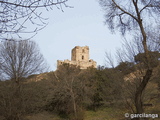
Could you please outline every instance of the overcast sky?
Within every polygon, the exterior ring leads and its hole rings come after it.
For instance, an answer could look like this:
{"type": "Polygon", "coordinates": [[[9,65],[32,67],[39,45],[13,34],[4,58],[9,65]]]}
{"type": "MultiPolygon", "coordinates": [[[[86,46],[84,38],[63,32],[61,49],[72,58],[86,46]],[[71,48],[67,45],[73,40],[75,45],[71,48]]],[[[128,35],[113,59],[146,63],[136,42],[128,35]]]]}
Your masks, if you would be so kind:
{"type": "Polygon", "coordinates": [[[57,60],[60,60],[71,59],[71,49],[75,47],[76,46],[89,46],[90,50],[90,59],[92,59],[96,61],[98,66],[99,65],[104,65],[105,63],[105,51],[115,52],[115,49],[119,47],[121,39],[122,39],[120,35],[111,34],[106,25],[104,25],[104,13],[99,5],[98,1],[96,0],[70,0],[67,4],[74,7],[75,8],[65,8],[63,7],[64,12],[55,8],[53,11],[45,12],[44,12],[47,17],[49,17],[48,23],[49,22],[48,26],[42,30],[33,38],[38,44],[42,53],[44,56],[50,67],[50,70],[55,70],[56,68],[57,60]]]}

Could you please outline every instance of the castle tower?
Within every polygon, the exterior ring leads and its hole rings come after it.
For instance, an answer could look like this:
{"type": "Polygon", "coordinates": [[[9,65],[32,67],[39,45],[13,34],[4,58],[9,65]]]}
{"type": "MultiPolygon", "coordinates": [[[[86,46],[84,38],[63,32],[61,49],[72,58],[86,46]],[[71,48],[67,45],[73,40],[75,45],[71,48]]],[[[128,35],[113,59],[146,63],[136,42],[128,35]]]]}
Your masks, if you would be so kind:
{"type": "Polygon", "coordinates": [[[91,67],[96,68],[96,61],[94,61],[91,59],[89,59],[89,47],[87,46],[82,47],[78,46],[77,46],[73,48],[71,52],[71,62],[70,60],[66,60],[62,61],[61,60],[57,60],[57,68],[61,65],[65,63],[78,66],[81,68],[79,69],[88,69],[86,68],[91,67]]]}
{"type": "Polygon", "coordinates": [[[89,47],[87,46],[82,47],[76,46],[76,47],[72,49],[72,53],[70,54],[72,54],[71,59],[73,61],[89,61],[89,47]]]}

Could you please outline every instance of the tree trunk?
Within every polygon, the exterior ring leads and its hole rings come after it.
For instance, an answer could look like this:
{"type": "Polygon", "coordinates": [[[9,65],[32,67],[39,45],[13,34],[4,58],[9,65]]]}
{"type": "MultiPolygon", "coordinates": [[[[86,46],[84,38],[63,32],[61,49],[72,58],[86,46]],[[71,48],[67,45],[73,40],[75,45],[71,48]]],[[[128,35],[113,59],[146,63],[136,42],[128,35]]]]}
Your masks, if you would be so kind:
{"type": "MultiPolygon", "coordinates": [[[[143,80],[137,89],[135,96],[135,100],[136,112],[138,114],[140,114],[144,112],[143,108],[142,95],[143,92],[147,84],[150,79],[152,74],[152,70],[148,69],[146,72],[145,77],[144,75],[143,80]]],[[[137,120],[141,120],[139,117],[137,120]]]]}
{"type": "Polygon", "coordinates": [[[73,91],[71,89],[71,94],[73,103],[74,115],[77,120],[77,109],[76,105],[75,98],[73,91]]]}
{"type": "MultiPolygon", "coordinates": [[[[142,80],[142,81],[136,91],[135,97],[135,101],[136,113],[138,114],[142,114],[144,111],[143,107],[142,94],[145,89],[145,88],[149,81],[152,75],[153,68],[152,70],[151,65],[150,59],[149,52],[147,45],[147,36],[145,32],[145,30],[143,26],[142,20],[139,11],[138,13],[137,11],[138,21],[141,33],[143,37],[143,39],[142,43],[145,55],[146,63],[144,63],[147,68],[146,72],[142,80]]],[[[138,118],[135,120],[145,120],[145,118],[138,118]]],[[[138,11],[138,7],[136,5],[136,10],[138,11]]]]}
{"type": "MultiPolygon", "coordinates": [[[[147,45],[147,36],[145,30],[143,26],[141,15],[138,8],[137,1],[135,1],[137,2],[133,1],[137,15],[137,21],[139,25],[140,31],[142,35],[143,38],[142,43],[145,55],[146,63],[144,63],[147,68],[145,75],[142,80],[142,81],[136,91],[135,96],[135,101],[136,113],[138,114],[142,114],[144,112],[142,98],[142,94],[145,89],[146,85],[147,85],[152,75],[152,69],[150,64],[151,64],[150,60],[149,51],[147,45]]],[[[139,120],[141,120],[141,118],[136,119],[139,120]]]]}

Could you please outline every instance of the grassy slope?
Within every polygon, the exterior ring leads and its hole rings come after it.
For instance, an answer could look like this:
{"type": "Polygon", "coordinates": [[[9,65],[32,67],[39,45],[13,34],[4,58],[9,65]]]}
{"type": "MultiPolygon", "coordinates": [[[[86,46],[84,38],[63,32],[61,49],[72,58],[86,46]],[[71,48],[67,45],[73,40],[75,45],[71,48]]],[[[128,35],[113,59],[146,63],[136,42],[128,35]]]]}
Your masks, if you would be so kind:
{"type": "MultiPolygon", "coordinates": [[[[96,111],[85,111],[84,120],[125,120],[124,114],[129,112],[126,111],[128,110],[113,108],[104,108],[102,109],[103,108],[99,109],[99,110],[95,112],[96,111]]],[[[58,116],[55,114],[47,112],[42,112],[40,113],[28,116],[27,117],[28,120],[66,120],[68,119],[63,119],[58,116]]],[[[160,104],[158,104],[152,107],[148,107],[150,108],[146,109],[146,113],[150,113],[159,114],[160,116],[160,104]]],[[[156,118],[155,120],[160,120],[160,118],[156,118]]]]}
{"type": "MultiPolygon", "coordinates": [[[[124,114],[125,112],[119,109],[109,108],[104,108],[106,109],[101,109],[95,112],[93,111],[86,111],[85,114],[85,119],[83,120],[117,120],[124,119],[124,114]]],[[[41,112],[43,113],[39,113],[34,115],[27,116],[27,119],[32,120],[66,120],[59,117],[58,116],[51,113],[45,112],[41,112]]]]}

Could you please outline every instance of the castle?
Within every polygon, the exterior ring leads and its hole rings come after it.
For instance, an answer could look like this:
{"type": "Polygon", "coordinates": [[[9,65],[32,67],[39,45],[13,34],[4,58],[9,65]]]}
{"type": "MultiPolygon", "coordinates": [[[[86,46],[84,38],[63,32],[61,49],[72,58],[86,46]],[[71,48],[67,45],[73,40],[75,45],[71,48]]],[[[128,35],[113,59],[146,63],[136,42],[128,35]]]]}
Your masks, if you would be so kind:
{"type": "Polygon", "coordinates": [[[67,59],[68,60],[60,61],[62,60],[57,60],[57,68],[61,65],[65,63],[78,66],[81,68],[79,69],[88,69],[86,68],[91,67],[96,68],[96,62],[91,59],[89,59],[89,47],[87,46],[82,47],[78,46],[76,46],[72,49],[71,54],[71,61],[67,59]]]}

